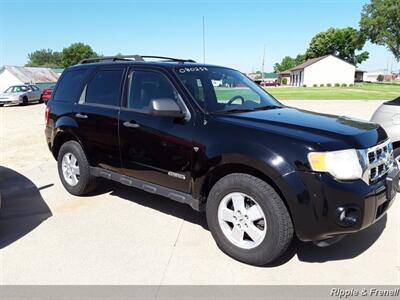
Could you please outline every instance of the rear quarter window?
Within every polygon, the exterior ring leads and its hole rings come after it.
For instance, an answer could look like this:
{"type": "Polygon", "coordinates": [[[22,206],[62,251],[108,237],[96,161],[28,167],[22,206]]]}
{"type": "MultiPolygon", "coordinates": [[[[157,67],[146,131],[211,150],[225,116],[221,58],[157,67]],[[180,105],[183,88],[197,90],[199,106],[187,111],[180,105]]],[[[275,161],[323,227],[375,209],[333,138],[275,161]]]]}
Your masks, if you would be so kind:
{"type": "Polygon", "coordinates": [[[61,80],[54,93],[53,101],[65,102],[69,102],[71,103],[75,101],[79,96],[82,91],[83,87],[83,81],[85,80],[87,69],[81,69],[77,70],[72,70],[68,71],[62,76],[60,80],[61,80]]]}

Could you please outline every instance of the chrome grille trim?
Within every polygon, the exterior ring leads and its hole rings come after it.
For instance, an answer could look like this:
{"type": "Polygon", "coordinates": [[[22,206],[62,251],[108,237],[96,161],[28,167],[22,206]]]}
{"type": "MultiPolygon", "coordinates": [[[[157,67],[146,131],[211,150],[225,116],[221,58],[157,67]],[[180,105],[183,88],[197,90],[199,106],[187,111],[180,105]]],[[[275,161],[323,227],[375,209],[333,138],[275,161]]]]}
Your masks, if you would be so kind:
{"type": "Polygon", "coordinates": [[[381,178],[389,172],[392,168],[396,166],[393,154],[393,147],[390,138],[384,142],[375,146],[368,148],[369,149],[358,150],[360,160],[363,170],[363,181],[369,185],[381,178]]]}

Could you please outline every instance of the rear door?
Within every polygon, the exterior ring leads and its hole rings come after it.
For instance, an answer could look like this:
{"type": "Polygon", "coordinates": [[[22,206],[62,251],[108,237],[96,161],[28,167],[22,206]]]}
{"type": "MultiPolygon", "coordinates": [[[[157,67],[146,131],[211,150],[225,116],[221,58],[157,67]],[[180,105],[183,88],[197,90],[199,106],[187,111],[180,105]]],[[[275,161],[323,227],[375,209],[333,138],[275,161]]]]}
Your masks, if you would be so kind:
{"type": "Polygon", "coordinates": [[[181,97],[182,93],[177,90],[170,76],[162,71],[136,67],[129,70],[128,78],[126,82],[124,100],[119,119],[120,143],[123,171],[126,175],[184,192],[190,192],[192,158],[192,143],[193,121],[190,117],[185,120],[177,120],[171,117],[150,115],[150,100],[157,98],[167,98],[174,99],[185,110],[190,114],[181,97]]]}
{"type": "Polygon", "coordinates": [[[118,143],[118,119],[124,74],[125,70],[123,66],[113,66],[104,66],[96,68],[90,75],[79,100],[74,106],[74,117],[79,127],[78,133],[79,137],[84,144],[89,159],[92,166],[96,166],[116,172],[120,171],[121,165],[118,143]]]}

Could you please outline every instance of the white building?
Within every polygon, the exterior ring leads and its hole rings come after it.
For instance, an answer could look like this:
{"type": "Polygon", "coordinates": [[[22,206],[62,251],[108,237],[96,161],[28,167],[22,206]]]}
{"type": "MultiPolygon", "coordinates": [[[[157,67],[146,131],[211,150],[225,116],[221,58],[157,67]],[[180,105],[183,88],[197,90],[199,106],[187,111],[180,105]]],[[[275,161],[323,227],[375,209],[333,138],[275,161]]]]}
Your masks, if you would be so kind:
{"type": "Polygon", "coordinates": [[[305,85],[309,87],[315,85],[319,86],[322,84],[326,85],[329,84],[333,85],[337,83],[340,84],[354,84],[355,76],[355,66],[339,58],[332,55],[328,55],[312,59],[311,59],[302,64],[281,73],[283,78],[285,74],[289,74],[289,81],[291,86],[301,86],[305,85]]]}
{"type": "Polygon", "coordinates": [[[27,67],[14,66],[4,65],[0,70],[0,92],[4,91],[9,87],[13,85],[30,84],[35,84],[41,87],[46,87],[57,82],[59,75],[49,68],[27,67]]]}

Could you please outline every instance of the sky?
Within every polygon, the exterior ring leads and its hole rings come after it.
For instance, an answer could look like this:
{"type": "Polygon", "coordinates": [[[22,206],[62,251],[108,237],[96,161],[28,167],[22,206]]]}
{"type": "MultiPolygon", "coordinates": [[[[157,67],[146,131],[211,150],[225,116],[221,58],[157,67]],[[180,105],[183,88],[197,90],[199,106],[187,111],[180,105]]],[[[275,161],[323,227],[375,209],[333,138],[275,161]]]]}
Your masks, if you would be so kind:
{"type": "MultiPolygon", "coordinates": [[[[0,65],[24,65],[27,61],[27,54],[38,49],[48,48],[59,51],[75,42],[83,42],[88,44],[98,53],[105,55],[126,54],[158,55],[193,59],[203,63],[203,15],[205,19],[205,63],[227,66],[246,72],[261,70],[264,45],[265,47],[265,71],[272,71],[273,65],[287,55],[292,56],[305,52],[313,35],[332,27],[342,28],[349,26],[358,28],[362,7],[368,0],[242,0],[187,0],[146,1],[110,0],[56,1],[0,0],[0,65]]],[[[358,67],[364,70],[371,71],[389,68],[398,71],[400,67],[385,47],[367,43],[363,49],[370,52],[370,58],[358,67]]]]}

